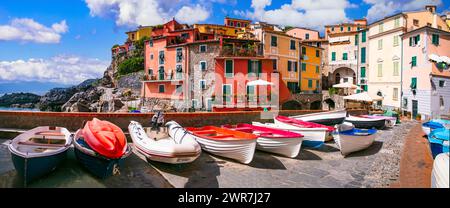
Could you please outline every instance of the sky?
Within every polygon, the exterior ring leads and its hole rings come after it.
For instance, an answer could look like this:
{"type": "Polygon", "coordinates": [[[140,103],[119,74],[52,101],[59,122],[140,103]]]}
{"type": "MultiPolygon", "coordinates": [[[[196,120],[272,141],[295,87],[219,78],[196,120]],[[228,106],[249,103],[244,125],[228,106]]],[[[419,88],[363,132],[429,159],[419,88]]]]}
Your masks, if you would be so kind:
{"type": "Polygon", "coordinates": [[[152,25],[161,24],[173,18],[180,22],[189,24],[200,23],[208,23],[223,24],[224,16],[249,19],[255,21],[265,21],[274,24],[307,27],[323,31],[323,25],[347,22],[357,18],[366,18],[371,22],[401,11],[421,10],[427,4],[438,5],[438,13],[443,13],[450,10],[450,1],[445,0],[289,0],[64,0],[0,0],[0,93],[19,91],[28,91],[41,94],[53,86],[68,86],[80,83],[86,79],[101,77],[111,61],[111,47],[115,44],[122,44],[126,38],[125,32],[133,29],[140,25],[152,25]]]}

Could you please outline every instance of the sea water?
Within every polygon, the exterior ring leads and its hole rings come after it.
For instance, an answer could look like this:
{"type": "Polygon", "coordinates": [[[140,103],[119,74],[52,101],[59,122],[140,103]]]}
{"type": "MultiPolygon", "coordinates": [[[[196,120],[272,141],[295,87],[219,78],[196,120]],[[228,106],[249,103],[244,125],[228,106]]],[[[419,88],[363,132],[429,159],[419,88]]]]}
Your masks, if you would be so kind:
{"type": "Polygon", "coordinates": [[[39,111],[39,109],[35,108],[34,109],[30,108],[16,108],[4,107],[0,107],[0,111],[39,111]]]}

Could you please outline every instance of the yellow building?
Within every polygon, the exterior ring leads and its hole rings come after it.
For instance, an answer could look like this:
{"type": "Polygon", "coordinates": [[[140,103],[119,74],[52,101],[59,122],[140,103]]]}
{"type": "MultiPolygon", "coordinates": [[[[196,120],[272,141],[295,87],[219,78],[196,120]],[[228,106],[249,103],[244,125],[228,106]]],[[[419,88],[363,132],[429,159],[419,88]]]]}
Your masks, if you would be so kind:
{"type": "Polygon", "coordinates": [[[265,56],[274,60],[273,65],[274,71],[278,71],[283,81],[292,93],[298,93],[300,89],[299,76],[300,41],[301,39],[293,37],[288,35],[283,32],[266,30],[260,29],[256,29],[254,33],[258,39],[263,40],[264,46],[264,52],[265,56]]]}
{"type": "Polygon", "coordinates": [[[194,28],[198,29],[200,33],[214,35],[214,34],[232,37],[237,37],[241,29],[240,28],[222,25],[212,24],[194,24],[194,28]]]}
{"type": "Polygon", "coordinates": [[[301,48],[300,63],[300,79],[301,81],[300,88],[302,92],[321,92],[321,78],[322,64],[321,66],[322,60],[322,48],[317,47],[305,44],[300,44],[301,48]]]}
{"type": "Polygon", "coordinates": [[[151,37],[152,33],[152,27],[150,26],[139,26],[136,31],[131,31],[125,33],[128,35],[128,41],[132,41],[133,42],[137,41],[146,36],[147,37],[151,37]]]}

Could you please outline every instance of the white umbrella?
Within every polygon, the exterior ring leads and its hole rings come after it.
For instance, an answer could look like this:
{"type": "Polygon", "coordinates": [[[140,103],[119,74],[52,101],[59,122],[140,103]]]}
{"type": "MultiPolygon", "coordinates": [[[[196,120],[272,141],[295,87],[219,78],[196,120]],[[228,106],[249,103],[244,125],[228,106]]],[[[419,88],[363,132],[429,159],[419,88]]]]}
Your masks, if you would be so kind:
{"type": "Polygon", "coordinates": [[[442,58],[439,56],[435,54],[431,54],[428,56],[430,60],[437,62],[442,62],[442,58]]]}
{"type": "Polygon", "coordinates": [[[370,102],[383,100],[383,97],[377,95],[373,96],[370,96],[367,92],[364,92],[360,93],[347,96],[344,97],[344,100],[348,100],[363,101],[370,102]]]}
{"type": "Polygon", "coordinates": [[[440,58],[442,62],[447,62],[445,63],[450,64],[450,58],[446,56],[441,56],[440,58]]]}
{"type": "Polygon", "coordinates": [[[259,80],[261,79],[257,80],[251,81],[247,83],[247,86],[267,86],[272,85],[272,86],[276,84],[263,80],[259,80]]]}
{"type": "Polygon", "coordinates": [[[357,89],[361,90],[361,88],[360,87],[349,82],[344,82],[346,83],[341,83],[333,85],[334,88],[344,88],[357,89]]]}

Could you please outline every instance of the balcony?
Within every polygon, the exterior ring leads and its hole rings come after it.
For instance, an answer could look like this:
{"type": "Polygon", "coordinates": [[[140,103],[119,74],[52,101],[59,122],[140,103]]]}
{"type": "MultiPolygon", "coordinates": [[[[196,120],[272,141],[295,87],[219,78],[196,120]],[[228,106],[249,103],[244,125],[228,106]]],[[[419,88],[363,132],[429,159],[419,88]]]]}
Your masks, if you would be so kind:
{"type": "Polygon", "coordinates": [[[263,56],[262,50],[259,50],[255,47],[236,47],[224,46],[220,52],[220,54],[219,55],[223,57],[250,57],[263,56]]]}
{"type": "Polygon", "coordinates": [[[274,106],[278,105],[278,100],[274,94],[274,98],[273,99],[271,95],[264,96],[250,95],[231,95],[229,96],[213,97],[213,105],[216,107],[245,107],[243,106],[250,107],[263,107],[274,106]],[[274,102],[276,103],[271,103],[274,102]]]}
{"type": "Polygon", "coordinates": [[[182,73],[174,73],[176,74],[170,73],[166,73],[162,74],[154,75],[155,74],[145,76],[144,78],[144,82],[164,82],[179,81],[183,81],[184,77],[184,74],[182,73]]]}

